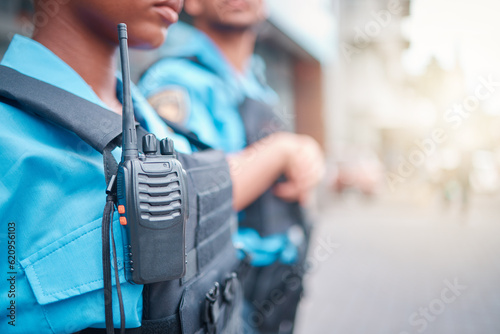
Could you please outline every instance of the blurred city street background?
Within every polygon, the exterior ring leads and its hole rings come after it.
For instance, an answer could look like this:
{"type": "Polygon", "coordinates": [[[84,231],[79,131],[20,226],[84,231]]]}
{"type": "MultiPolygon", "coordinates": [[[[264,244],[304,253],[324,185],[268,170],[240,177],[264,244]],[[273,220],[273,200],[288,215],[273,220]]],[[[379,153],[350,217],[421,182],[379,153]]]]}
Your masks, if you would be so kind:
{"type": "Polygon", "coordinates": [[[500,264],[497,257],[500,252],[499,196],[475,196],[471,201],[471,207],[465,212],[457,202],[448,206],[439,198],[433,197],[425,204],[387,197],[369,201],[354,194],[332,198],[332,204],[322,212],[315,230],[310,256],[314,258],[315,249],[330,238],[334,245],[333,253],[319,252],[320,259],[314,261],[306,283],[306,292],[299,313],[297,334],[315,333],[350,334],[399,334],[418,333],[441,334],[491,334],[500,333],[500,264]],[[449,291],[442,296],[442,291],[448,287],[447,282],[458,285],[457,295],[449,291]]]}
{"type": "Polygon", "coordinates": [[[499,134],[500,96],[498,89],[500,82],[499,43],[495,42],[500,26],[494,12],[498,13],[499,5],[496,1],[436,1],[418,0],[407,2],[402,12],[390,12],[390,1],[362,1],[340,1],[337,6],[339,50],[336,66],[331,69],[336,91],[329,99],[336,106],[334,112],[328,114],[331,132],[327,133],[329,170],[326,188],[320,194],[319,216],[310,256],[330,238],[339,247],[320,261],[315,260],[306,284],[306,294],[300,309],[296,333],[383,334],[431,333],[436,334],[500,334],[500,265],[497,259],[500,252],[499,134]]]}

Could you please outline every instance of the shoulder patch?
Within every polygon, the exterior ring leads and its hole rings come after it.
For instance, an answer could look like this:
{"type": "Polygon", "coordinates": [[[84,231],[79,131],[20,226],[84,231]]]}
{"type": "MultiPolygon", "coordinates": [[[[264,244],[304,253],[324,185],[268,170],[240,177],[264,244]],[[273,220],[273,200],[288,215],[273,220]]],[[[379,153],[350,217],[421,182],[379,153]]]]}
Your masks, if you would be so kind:
{"type": "Polygon", "coordinates": [[[181,123],[186,120],[189,110],[189,97],[185,89],[178,87],[172,87],[155,94],[148,98],[148,101],[160,116],[172,122],[181,123]]]}

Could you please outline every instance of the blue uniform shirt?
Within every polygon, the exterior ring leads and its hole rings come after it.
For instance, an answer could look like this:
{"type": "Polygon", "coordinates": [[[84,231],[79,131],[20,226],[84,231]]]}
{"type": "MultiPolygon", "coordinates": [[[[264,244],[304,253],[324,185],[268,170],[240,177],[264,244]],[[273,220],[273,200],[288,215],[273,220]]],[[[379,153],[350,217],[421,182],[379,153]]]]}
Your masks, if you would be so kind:
{"type": "MultiPolygon", "coordinates": [[[[230,152],[241,151],[246,146],[245,131],[238,107],[247,98],[258,100],[274,106],[279,102],[275,92],[265,83],[263,74],[264,66],[262,59],[254,55],[243,74],[236,71],[209,37],[198,30],[181,22],[170,28],[164,52],[165,57],[153,65],[143,76],[138,86],[144,96],[151,100],[169,90],[179,90],[185,92],[185,107],[183,124],[197,135],[203,141],[215,148],[230,152]]],[[[287,264],[296,260],[296,248],[288,239],[286,235],[276,235],[263,238],[253,229],[240,229],[233,238],[236,243],[253,256],[252,264],[256,266],[266,266],[279,259],[287,264]]]]}
{"type": "MultiPolygon", "coordinates": [[[[15,225],[15,264],[12,269],[7,262],[7,256],[2,256],[0,262],[3,273],[14,272],[15,279],[9,282],[4,277],[1,281],[0,306],[0,333],[71,333],[89,327],[105,327],[101,243],[101,221],[106,195],[102,156],[73,133],[11,106],[0,103],[0,204],[1,248],[7,251],[8,224],[15,225]],[[15,302],[15,327],[9,324],[11,311],[6,308],[15,302]]],[[[85,81],[70,67],[44,46],[28,38],[15,35],[1,63],[22,73],[56,86],[106,108],[104,104],[85,81]]],[[[128,283],[120,270],[120,277],[126,316],[126,327],[139,327],[142,315],[142,286],[128,283]]],[[[145,100],[137,91],[133,90],[134,109],[147,129],[160,137],[171,134],[145,100]]],[[[122,232],[115,214],[114,228],[119,270],[123,267],[123,251],[122,232]]],[[[190,152],[189,145],[181,138],[173,135],[178,151],[190,152]]],[[[118,300],[113,290],[114,327],[119,327],[118,300]]],[[[113,152],[117,157],[120,153],[119,149],[113,152]]]]}

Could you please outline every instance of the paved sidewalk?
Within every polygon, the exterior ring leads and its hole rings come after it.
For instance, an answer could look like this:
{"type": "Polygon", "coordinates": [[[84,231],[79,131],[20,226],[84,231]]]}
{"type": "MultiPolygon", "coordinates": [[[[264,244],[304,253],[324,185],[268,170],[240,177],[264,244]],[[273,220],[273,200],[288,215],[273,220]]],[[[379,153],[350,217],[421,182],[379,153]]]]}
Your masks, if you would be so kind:
{"type": "Polygon", "coordinates": [[[338,199],[332,201],[322,214],[313,239],[312,253],[319,248],[311,263],[316,264],[306,282],[307,293],[300,308],[296,334],[324,333],[341,334],[496,334],[500,333],[500,199],[475,196],[467,213],[452,208],[448,211],[436,204],[425,207],[385,200],[377,200],[371,203],[354,203],[338,199]],[[338,245],[330,254],[321,248],[329,238],[338,245]]]}

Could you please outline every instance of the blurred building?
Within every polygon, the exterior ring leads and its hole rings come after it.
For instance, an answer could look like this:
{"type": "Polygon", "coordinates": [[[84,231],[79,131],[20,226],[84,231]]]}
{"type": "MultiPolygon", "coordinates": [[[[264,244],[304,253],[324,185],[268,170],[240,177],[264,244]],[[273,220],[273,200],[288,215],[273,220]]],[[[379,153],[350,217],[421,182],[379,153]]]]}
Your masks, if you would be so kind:
{"type": "Polygon", "coordinates": [[[369,187],[374,188],[382,179],[381,163],[391,159],[392,146],[402,132],[407,134],[407,127],[415,128],[415,124],[423,124],[427,121],[425,116],[413,110],[413,94],[400,58],[409,45],[402,31],[402,26],[410,11],[410,0],[334,0],[335,15],[339,21],[338,36],[339,36],[337,61],[330,67],[328,75],[334,88],[329,95],[328,125],[329,129],[328,144],[332,159],[331,163],[332,185],[337,191],[346,188],[346,183],[350,182],[352,187],[360,189],[365,193],[370,193],[375,190],[366,191],[367,183],[362,174],[371,174],[369,187]],[[353,177],[352,170],[366,171],[366,166],[371,166],[372,172],[357,173],[353,177]]]}
{"type": "MultiPolygon", "coordinates": [[[[473,96],[480,81],[467,82],[460,60],[460,49],[455,50],[455,65],[445,67],[435,58],[429,57],[427,64],[421,73],[411,75],[404,60],[410,46],[409,31],[412,23],[410,13],[415,4],[410,0],[338,0],[335,5],[339,24],[339,57],[329,76],[336,78],[333,91],[329,123],[332,129],[329,141],[336,171],[340,177],[353,173],[342,172],[343,166],[351,170],[359,169],[359,165],[373,164],[373,152],[377,155],[385,170],[380,180],[383,185],[394,189],[394,184],[412,194],[449,193],[448,189],[459,183],[462,192],[471,185],[476,190],[489,191],[497,188],[499,175],[494,161],[497,150],[494,141],[500,137],[491,129],[499,124],[494,112],[489,114],[484,110],[488,101],[479,101],[473,111],[459,119],[457,106],[464,108],[464,101],[473,96]],[[442,131],[444,140],[440,142],[430,142],[436,130],[442,131]],[[460,128],[457,132],[453,123],[460,124],[460,128]]],[[[357,180],[350,180],[353,185],[357,180]]]]}
{"type": "Polygon", "coordinates": [[[394,1],[372,0],[341,0],[337,3],[339,22],[339,58],[336,74],[337,80],[335,117],[333,123],[334,140],[367,146],[377,149],[381,147],[383,139],[382,129],[400,128],[408,124],[415,125],[415,121],[426,122],[424,118],[409,111],[406,96],[410,94],[401,61],[401,55],[408,45],[401,28],[402,23],[409,14],[409,0],[394,1]]]}

